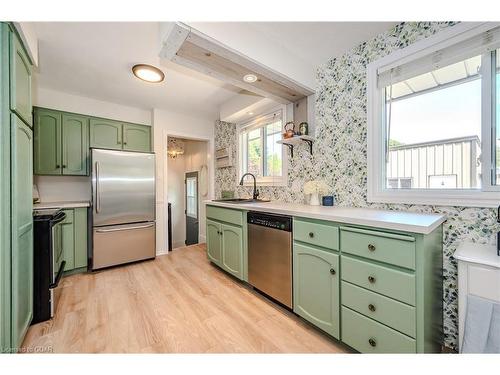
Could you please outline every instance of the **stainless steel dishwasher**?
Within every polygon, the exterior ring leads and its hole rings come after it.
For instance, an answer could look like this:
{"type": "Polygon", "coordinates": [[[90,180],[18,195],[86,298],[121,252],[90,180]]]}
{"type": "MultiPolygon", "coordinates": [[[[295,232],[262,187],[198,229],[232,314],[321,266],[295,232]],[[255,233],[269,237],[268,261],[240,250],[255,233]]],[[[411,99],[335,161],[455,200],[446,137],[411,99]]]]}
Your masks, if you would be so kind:
{"type": "Polygon", "coordinates": [[[248,234],[248,278],[249,282],[253,287],[286,306],[292,309],[292,218],[288,216],[275,215],[257,212],[247,212],[248,234]]]}

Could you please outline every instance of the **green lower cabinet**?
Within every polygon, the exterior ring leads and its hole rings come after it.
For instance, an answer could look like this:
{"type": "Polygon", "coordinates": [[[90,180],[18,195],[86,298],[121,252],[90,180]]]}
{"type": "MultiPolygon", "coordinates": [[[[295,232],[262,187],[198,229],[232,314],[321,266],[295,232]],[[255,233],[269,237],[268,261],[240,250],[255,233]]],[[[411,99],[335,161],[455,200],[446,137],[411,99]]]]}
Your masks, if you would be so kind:
{"type": "Polygon", "coordinates": [[[297,243],[293,244],[293,274],[294,312],[336,338],[339,338],[339,306],[340,302],[339,289],[339,255],[332,252],[323,250],[297,243]]]}
{"type": "MultiPolygon", "coordinates": [[[[212,218],[207,218],[206,222],[207,242],[207,256],[210,261],[241,280],[246,280],[246,254],[245,250],[246,242],[244,235],[245,231],[242,226],[231,225],[226,223],[217,221],[212,218]]],[[[227,210],[230,214],[236,210],[227,210]]],[[[223,213],[221,210],[216,212],[223,213]]]]}
{"type": "Polygon", "coordinates": [[[377,322],[347,308],[342,306],[341,318],[342,320],[342,341],[353,348],[362,353],[416,353],[416,341],[413,339],[397,331],[377,322]]]}
{"type": "Polygon", "coordinates": [[[12,148],[11,152],[12,188],[12,232],[11,241],[12,245],[11,274],[12,291],[11,298],[11,347],[15,349],[20,347],[33,317],[33,227],[32,210],[33,158],[32,150],[33,140],[32,131],[16,114],[11,114],[11,142],[12,148]]]}
{"type": "Polygon", "coordinates": [[[241,279],[243,278],[243,252],[242,229],[243,228],[225,224],[221,224],[222,252],[222,267],[235,276],[241,279]]]}
{"type": "Polygon", "coordinates": [[[87,208],[75,208],[62,210],[66,213],[66,218],[61,224],[62,236],[63,256],[66,263],[64,272],[83,269],[84,271],[87,266],[87,208]]]}
{"type": "Polygon", "coordinates": [[[215,221],[208,219],[206,221],[207,230],[206,228],[207,236],[207,256],[210,261],[218,265],[222,264],[221,263],[222,257],[222,245],[220,237],[221,224],[215,221]]]}

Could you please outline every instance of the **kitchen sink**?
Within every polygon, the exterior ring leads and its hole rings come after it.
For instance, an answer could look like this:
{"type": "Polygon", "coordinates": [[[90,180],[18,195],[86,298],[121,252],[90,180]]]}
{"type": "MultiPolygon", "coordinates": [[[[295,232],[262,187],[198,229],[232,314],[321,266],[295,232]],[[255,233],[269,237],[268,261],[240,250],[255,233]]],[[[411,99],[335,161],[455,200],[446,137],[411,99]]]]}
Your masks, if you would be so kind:
{"type": "Polygon", "coordinates": [[[225,199],[221,199],[213,200],[215,202],[234,203],[234,204],[243,203],[252,203],[269,202],[270,200],[261,199],[243,198],[229,198],[225,199]]]}

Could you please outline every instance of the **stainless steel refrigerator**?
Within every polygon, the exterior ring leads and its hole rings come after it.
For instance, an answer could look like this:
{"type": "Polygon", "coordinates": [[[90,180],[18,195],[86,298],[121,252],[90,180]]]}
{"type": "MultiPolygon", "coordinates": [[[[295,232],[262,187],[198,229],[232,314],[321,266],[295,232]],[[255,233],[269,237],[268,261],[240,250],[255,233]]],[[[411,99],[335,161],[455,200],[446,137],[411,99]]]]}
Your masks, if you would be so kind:
{"type": "Polygon", "coordinates": [[[107,150],[91,148],[92,173],[93,242],[92,267],[93,270],[155,257],[155,154],[148,153],[107,150]]]}

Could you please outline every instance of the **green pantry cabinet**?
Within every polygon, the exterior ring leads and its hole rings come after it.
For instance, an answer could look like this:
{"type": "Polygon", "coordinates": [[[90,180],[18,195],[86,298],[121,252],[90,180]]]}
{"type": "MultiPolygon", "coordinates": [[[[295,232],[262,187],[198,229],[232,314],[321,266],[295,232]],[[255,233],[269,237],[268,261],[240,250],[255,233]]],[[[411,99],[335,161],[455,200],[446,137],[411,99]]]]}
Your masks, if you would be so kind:
{"type": "Polygon", "coordinates": [[[35,136],[34,143],[35,175],[89,175],[90,171],[89,160],[89,148],[91,147],[132,151],[142,151],[147,152],[151,151],[152,143],[151,128],[150,126],[125,123],[113,120],[96,118],[84,115],[64,112],[56,110],[43,108],[35,108],[34,115],[34,132],[35,136]]]}
{"type": "Polygon", "coordinates": [[[2,177],[0,181],[0,211],[1,215],[0,236],[0,352],[17,351],[32,320],[33,300],[33,235],[32,212],[33,138],[31,114],[31,62],[14,28],[9,23],[0,23],[0,173],[2,177]]]}
{"type": "MultiPolygon", "coordinates": [[[[427,234],[411,233],[364,227],[306,218],[293,217],[293,309],[295,313],[337,339],[362,353],[432,353],[441,351],[442,335],[442,226],[427,234]]],[[[223,223],[241,223],[244,238],[240,242],[246,247],[245,216],[246,212],[207,205],[207,251],[209,260],[227,270],[222,261],[223,257],[222,242],[218,240],[223,223]]],[[[246,250],[243,256],[242,265],[246,266],[246,250]]]]}

